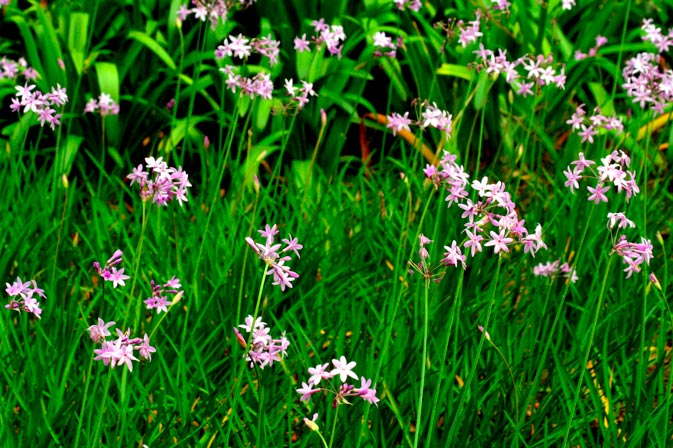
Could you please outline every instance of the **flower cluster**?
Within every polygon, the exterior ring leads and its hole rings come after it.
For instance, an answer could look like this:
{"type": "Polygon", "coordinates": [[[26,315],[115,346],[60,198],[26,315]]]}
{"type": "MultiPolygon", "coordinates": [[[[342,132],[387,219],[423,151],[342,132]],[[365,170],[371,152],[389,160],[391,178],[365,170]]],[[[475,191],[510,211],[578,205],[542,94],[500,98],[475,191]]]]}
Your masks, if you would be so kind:
{"type": "Polygon", "coordinates": [[[636,195],[640,191],[635,180],[635,171],[626,171],[630,164],[630,158],[622,151],[615,151],[601,159],[601,165],[597,167],[596,172],[590,167],[596,164],[596,162],[584,158],[584,154],[580,152],[578,160],[571,162],[572,168],[569,165],[564,173],[567,179],[564,185],[570,188],[571,192],[579,188],[578,180],[587,177],[591,177],[596,178],[598,182],[595,187],[588,186],[587,188],[590,194],[588,200],[597,204],[601,202],[608,202],[608,198],[605,194],[611,187],[604,184],[612,183],[616,187],[618,192],[625,192],[627,203],[633,195],[636,195]],[[592,172],[591,176],[581,175],[587,167],[592,172]]]}
{"type": "Polygon", "coordinates": [[[293,101],[297,102],[297,108],[302,109],[309,101],[309,96],[317,96],[317,93],[313,89],[313,84],[305,81],[301,81],[301,87],[293,86],[293,79],[285,79],[285,88],[287,92],[287,95],[291,97],[293,101]]]}
{"type": "Polygon", "coordinates": [[[179,290],[181,287],[180,280],[174,276],[164,284],[155,284],[154,280],[151,281],[152,296],[144,301],[148,310],[155,309],[157,310],[157,314],[168,311],[167,307],[177,303],[182,298],[183,292],[179,290]],[[167,299],[166,294],[174,294],[176,295],[173,301],[169,302],[167,299]]]}
{"type": "Polygon", "coordinates": [[[101,93],[96,101],[96,98],[91,98],[86,104],[84,109],[84,113],[93,113],[97,111],[103,117],[110,115],[115,115],[119,114],[120,109],[118,104],[112,98],[109,94],[101,93]]]}
{"type": "MultiPolygon", "coordinates": [[[[16,61],[9,59],[3,56],[0,60],[0,80],[5,79],[16,79],[20,73],[26,80],[35,80],[37,77],[37,73],[34,68],[28,67],[27,62],[23,56],[16,61]]],[[[0,0],[0,5],[2,5],[2,0],[0,0]]]]}
{"type": "MultiPolygon", "coordinates": [[[[462,246],[470,250],[473,257],[482,250],[482,240],[486,247],[492,246],[495,254],[502,252],[509,252],[509,247],[518,242],[523,245],[524,253],[530,252],[533,257],[538,250],[548,248],[542,240],[542,230],[539,223],[534,233],[530,233],[524,225],[525,221],[520,219],[510,195],[505,189],[504,183],[489,184],[487,177],[472,182],[471,188],[476,191],[479,199],[476,203],[469,199],[467,190],[469,174],[465,172],[463,167],[455,163],[456,156],[445,151],[439,168],[428,164],[424,171],[427,178],[431,179],[435,186],[443,188],[448,194],[445,199],[450,207],[454,202],[464,211],[460,217],[469,219],[465,224],[467,239],[462,246]]],[[[465,269],[464,258],[455,240],[451,246],[444,246],[447,251],[443,264],[457,266],[459,262],[465,269]]]]}
{"type": "Polygon", "coordinates": [[[94,343],[102,343],[101,349],[94,349],[95,356],[94,360],[103,362],[105,366],[109,365],[113,368],[118,365],[124,364],[128,367],[129,371],[133,371],[133,366],[132,361],[140,361],[134,355],[134,350],[137,350],[141,358],[151,360],[151,353],[156,352],[156,349],[150,345],[149,337],[146,333],[143,338],[129,338],[129,333],[116,329],[117,339],[106,339],[111,335],[109,328],[116,323],[112,322],[105,323],[104,319],[98,318],[98,323],[87,328],[94,343]]]}
{"type": "Polygon", "coordinates": [[[576,50],[575,55],[575,60],[581,60],[590,57],[595,57],[599,48],[606,44],[608,40],[605,36],[598,35],[596,38],[596,42],[595,46],[590,49],[586,54],[580,51],[581,50],[576,50]]]}
{"type": "Polygon", "coordinates": [[[551,54],[546,57],[542,55],[532,56],[527,55],[512,61],[508,61],[506,50],[499,49],[498,56],[491,50],[487,49],[480,43],[480,48],[474,52],[478,57],[476,68],[480,70],[485,69],[493,78],[497,78],[501,73],[505,74],[506,82],[514,88],[515,93],[522,96],[533,95],[533,87],[553,85],[564,90],[566,81],[565,68],[563,64],[558,74],[553,65],[554,61],[551,54]],[[525,74],[525,78],[516,68],[523,67],[525,74]]]}
{"type": "Polygon", "coordinates": [[[308,382],[302,382],[302,387],[296,390],[301,396],[301,401],[308,401],[312,395],[321,391],[327,391],[335,395],[332,406],[334,408],[341,404],[351,404],[345,399],[348,397],[359,397],[370,403],[375,404],[380,400],[376,395],[376,390],[371,387],[372,380],[360,377],[352,370],[356,366],[356,362],[348,362],[344,355],[338,359],[332,359],[333,369],[329,370],[329,362],[307,370],[310,375],[308,382]],[[337,375],[342,383],[337,389],[330,380],[337,375]],[[360,387],[358,388],[346,382],[349,378],[356,380],[360,379],[360,387]],[[320,384],[322,380],[327,380],[330,386],[323,388],[313,388],[320,384]]]}
{"type": "Polygon", "coordinates": [[[388,122],[387,127],[392,129],[394,135],[401,131],[410,131],[409,125],[414,124],[424,129],[429,127],[438,129],[446,134],[446,138],[450,138],[452,129],[452,114],[437,107],[435,102],[431,105],[424,102],[425,109],[421,114],[421,120],[415,122],[408,118],[408,111],[403,116],[397,113],[393,113],[386,117],[388,122]]]}
{"type": "Polygon", "coordinates": [[[565,122],[570,125],[573,131],[580,131],[576,133],[582,138],[582,143],[586,142],[593,143],[594,141],[593,136],[597,135],[600,129],[609,130],[613,130],[617,133],[623,132],[624,127],[621,119],[615,116],[611,117],[602,115],[599,108],[595,108],[591,117],[586,118],[586,111],[583,110],[584,104],[580,104],[572,115],[570,119],[565,122]]]}
{"type": "Polygon", "coordinates": [[[575,269],[571,268],[567,262],[561,263],[560,259],[553,262],[541,263],[534,267],[533,272],[535,276],[549,277],[554,278],[561,276],[568,278],[571,283],[576,283],[578,279],[575,269]]]}
{"type": "Polygon", "coordinates": [[[475,20],[468,22],[468,25],[466,25],[461,21],[458,22],[457,25],[460,30],[460,35],[458,39],[459,42],[462,46],[464,48],[469,44],[477,41],[479,37],[483,36],[483,33],[480,32],[480,24],[481,14],[479,10],[477,10],[475,20]]]}
{"type": "Polygon", "coordinates": [[[287,239],[281,240],[286,246],[280,251],[282,244],[274,244],[274,239],[279,231],[277,225],[272,226],[266,225],[265,229],[257,231],[266,239],[264,244],[258,243],[249,237],[245,238],[246,243],[250,245],[260,258],[268,265],[269,269],[266,275],[273,275],[274,280],[272,284],[280,286],[281,290],[284,291],[286,287],[292,288],[292,281],[299,277],[297,273],[292,271],[290,267],[285,265],[285,261],[290,261],[291,257],[285,253],[292,251],[299,258],[299,250],[304,247],[298,243],[298,239],[289,235],[287,239]]]}
{"type": "MultiPolygon", "coordinates": [[[[328,51],[332,55],[336,55],[341,59],[341,52],[343,48],[343,42],[346,36],[341,25],[326,25],[322,17],[321,19],[312,21],[311,24],[314,28],[316,34],[310,38],[315,46],[319,47],[324,43],[328,51]]],[[[309,46],[310,42],[306,38],[306,34],[303,34],[302,37],[295,37],[294,42],[294,49],[300,53],[304,51],[311,51],[309,46]]]]}
{"type": "Polygon", "coordinates": [[[511,6],[511,2],[507,0],[491,0],[492,6],[495,11],[509,11],[509,7],[511,6]]]}
{"type": "Polygon", "coordinates": [[[632,103],[638,103],[642,109],[648,106],[658,113],[663,114],[665,106],[673,100],[673,70],[659,63],[659,56],[673,44],[673,28],[664,35],[658,27],[652,24],[652,19],[645,19],[641,27],[644,33],[643,40],[650,42],[656,46],[658,54],[650,52],[642,52],[629,59],[622,71],[625,82],[622,86],[626,91],[627,95],[632,98],[632,103]]]}
{"type": "MultiPolygon", "coordinates": [[[[650,240],[641,237],[640,243],[633,243],[628,241],[626,235],[621,235],[618,239],[613,235],[613,247],[612,252],[619,255],[627,266],[624,270],[627,274],[626,278],[630,278],[633,273],[637,273],[641,271],[641,265],[644,263],[648,265],[653,255],[652,251],[653,247],[650,240]]],[[[628,227],[634,228],[635,224],[631,221],[622,213],[608,213],[608,228],[612,231],[616,226],[619,230],[628,227]]]]}
{"type": "Polygon", "coordinates": [[[123,254],[121,250],[116,250],[113,254],[107,261],[104,267],[101,267],[100,263],[96,261],[92,263],[98,273],[104,280],[113,282],[113,286],[115,289],[118,285],[125,286],[125,280],[129,279],[130,277],[124,274],[124,268],[118,270],[115,266],[121,263],[123,254]]]}
{"type": "Polygon", "coordinates": [[[37,318],[41,318],[42,309],[40,308],[40,304],[34,296],[35,295],[45,299],[44,291],[37,286],[35,280],[24,282],[17,276],[17,280],[12,284],[6,283],[6,292],[12,298],[9,304],[5,305],[5,309],[13,309],[19,311],[23,310],[29,313],[33,313],[37,318]]]}
{"type": "Polygon", "coordinates": [[[427,281],[431,280],[437,283],[440,282],[444,275],[444,271],[434,274],[435,268],[428,263],[429,253],[425,246],[435,241],[430,240],[421,233],[419,236],[419,250],[418,255],[420,260],[417,264],[410,260],[408,263],[411,268],[407,272],[412,275],[417,272],[427,281]]]}
{"type": "Polygon", "coordinates": [[[26,83],[24,86],[16,86],[17,94],[11,100],[10,110],[17,113],[23,106],[23,113],[31,111],[37,114],[41,126],[44,126],[45,122],[49,124],[53,131],[56,125],[60,125],[60,120],[61,114],[57,114],[55,109],[51,106],[58,107],[63,106],[68,100],[65,88],[61,88],[59,84],[49,93],[44,94],[38,90],[32,91],[37,87],[34,85],[30,85],[26,83]]]}
{"type": "Polygon", "coordinates": [[[235,93],[240,89],[243,94],[247,94],[252,100],[256,96],[266,99],[272,99],[273,84],[268,73],[259,73],[252,77],[245,77],[238,74],[234,73],[235,66],[228,65],[219,69],[228,76],[224,84],[235,93]]]}
{"type": "Polygon", "coordinates": [[[275,361],[281,361],[287,354],[287,349],[290,344],[283,331],[281,339],[273,339],[270,335],[270,329],[265,323],[261,321],[261,317],[255,319],[250,315],[245,318],[245,324],[238,326],[247,332],[250,338],[249,346],[245,339],[235,327],[234,332],[240,345],[245,349],[249,349],[246,359],[250,364],[251,369],[256,363],[262,369],[266,366],[272,366],[275,361]]]}
{"type": "Polygon", "coordinates": [[[565,10],[571,10],[575,5],[576,7],[576,0],[562,0],[562,9],[565,10]]]}
{"type": "Polygon", "coordinates": [[[420,0],[394,0],[395,5],[396,5],[399,10],[410,9],[416,12],[420,10],[422,4],[420,0]]]}
{"type": "Polygon", "coordinates": [[[398,37],[394,43],[392,39],[389,35],[388,37],[384,32],[376,32],[373,37],[374,52],[374,56],[377,57],[388,56],[386,57],[396,58],[396,49],[402,46],[402,38],[398,37]]]}
{"type": "Polygon", "coordinates": [[[279,50],[280,42],[272,39],[270,34],[268,37],[250,39],[240,34],[238,36],[228,35],[229,42],[225,37],[223,44],[218,46],[215,52],[216,59],[222,59],[226,57],[233,57],[241,59],[247,59],[254,51],[269,59],[270,66],[278,63],[279,50]]]}
{"type": "Polygon", "coordinates": [[[176,15],[180,21],[184,21],[192,13],[196,19],[204,22],[208,19],[211,23],[212,28],[215,29],[220,19],[224,22],[226,22],[229,11],[235,7],[241,7],[245,9],[253,4],[256,0],[192,0],[193,9],[182,4],[176,15]]]}
{"type": "Polygon", "coordinates": [[[158,159],[151,157],[145,159],[147,172],[145,171],[142,164],[138,165],[127,177],[131,181],[131,185],[137,182],[140,186],[141,192],[141,198],[145,201],[151,199],[155,204],[166,207],[167,203],[177,199],[180,205],[189,200],[186,195],[187,189],[192,186],[189,182],[187,173],[182,170],[182,167],[177,168],[169,167],[160,156],[158,159]],[[149,179],[150,174],[153,174],[153,178],[149,179]]]}
{"type": "Polygon", "coordinates": [[[9,0],[0,0],[0,6],[8,6],[9,4],[9,0]]]}
{"type": "Polygon", "coordinates": [[[673,28],[669,28],[667,33],[663,35],[661,28],[653,24],[653,19],[644,19],[640,29],[646,34],[642,37],[644,41],[650,42],[656,46],[657,50],[660,54],[668,51],[669,47],[673,45],[673,28]]]}

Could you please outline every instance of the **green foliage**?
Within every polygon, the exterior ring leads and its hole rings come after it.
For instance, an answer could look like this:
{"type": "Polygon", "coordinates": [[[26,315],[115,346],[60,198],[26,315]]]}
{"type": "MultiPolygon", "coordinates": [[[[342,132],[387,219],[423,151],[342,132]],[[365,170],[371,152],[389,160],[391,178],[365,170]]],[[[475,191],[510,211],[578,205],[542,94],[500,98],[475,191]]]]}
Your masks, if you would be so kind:
{"type": "MultiPolygon", "coordinates": [[[[24,58],[40,74],[35,85],[45,93],[58,84],[67,88],[69,100],[56,131],[40,127],[34,114],[0,114],[0,238],[3,281],[35,279],[45,291],[42,319],[5,309],[0,315],[0,446],[320,446],[320,440],[302,421],[317,412],[320,431],[331,446],[670,446],[672,442],[670,277],[671,175],[673,132],[668,118],[640,108],[625,93],[621,71],[627,58],[653,47],[640,38],[643,17],[665,25],[672,14],[669,3],[579,1],[572,11],[562,11],[561,2],[514,1],[508,13],[494,11],[490,2],[427,2],[419,12],[399,11],[387,0],[311,2],[262,0],[213,27],[194,18],[175,20],[182,1],[64,1],[12,3],[0,16],[0,57],[24,58]],[[462,212],[422,176],[429,159],[428,153],[453,152],[473,179],[503,180],[529,230],[540,221],[548,249],[532,257],[518,244],[500,258],[488,247],[467,260],[467,269],[449,267],[438,284],[409,273],[409,261],[418,262],[418,235],[430,237],[430,260],[439,261],[452,241],[465,241],[462,212]],[[549,88],[527,98],[515,94],[511,85],[474,66],[479,43],[459,45],[455,20],[472,21],[480,9],[484,47],[506,50],[510,58],[549,53],[568,75],[564,89],[549,88]],[[627,202],[613,190],[608,204],[587,202],[585,185],[571,195],[563,172],[581,151],[596,161],[608,154],[605,148],[628,151],[642,192],[627,202]],[[229,90],[214,51],[226,36],[241,33],[249,37],[269,36],[282,42],[278,66],[253,58],[238,65],[243,76],[268,73],[276,88],[273,99],[252,98],[229,90]],[[360,400],[333,410],[331,396],[318,394],[302,403],[296,391],[308,377],[307,369],[343,356],[357,362],[356,372],[376,383],[377,407],[360,400]],[[150,155],[185,168],[193,185],[184,206],[146,204],[125,176],[150,155]],[[286,292],[262,282],[264,266],[244,240],[266,224],[279,224],[281,237],[297,236],[304,248],[291,267],[301,275],[286,292]],[[150,361],[112,369],[95,360],[88,328],[100,317],[139,338],[146,332],[157,350],[150,361]],[[266,369],[248,368],[233,329],[256,309],[275,334],[285,331],[291,343],[286,359],[266,369]],[[607,212],[625,211],[638,227],[631,233],[653,241],[654,257],[644,271],[626,279],[605,225],[607,212]],[[375,117],[407,112],[415,119],[426,100],[453,114],[452,138],[434,129],[395,135],[375,117]],[[312,20],[343,25],[347,37],[340,59],[322,49],[303,54],[293,50],[294,37],[313,33],[312,20]],[[565,123],[579,104],[623,119],[625,132],[603,131],[586,143],[565,123]],[[144,310],[143,300],[151,295],[150,279],[163,283],[173,276],[180,278],[185,296],[164,315],[144,310]],[[127,286],[113,289],[98,276],[91,263],[104,260],[117,249],[123,249],[127,286]],[[301,111],[288,106],[281,88],[284,78],[311,82],[317,94],[301,111]],[[534,266],[561,259],[577,269],[578,283],[535,276],[534,266]],[[380,31],[404,38],[395,58],[374,58],[373,35],[380,31]],[[103,92],[121,104],[120,116],[83,114],[86,102],[103,92]],[[597,57],[575,60],[575,51],[592,48],[598,30],[609,39],[597,57]],[[648,279],[649,272],[659,277],[661,292],[648,279]]],[[[6,112],[16,83],[0,78],[0,100],[6,112]]]]}

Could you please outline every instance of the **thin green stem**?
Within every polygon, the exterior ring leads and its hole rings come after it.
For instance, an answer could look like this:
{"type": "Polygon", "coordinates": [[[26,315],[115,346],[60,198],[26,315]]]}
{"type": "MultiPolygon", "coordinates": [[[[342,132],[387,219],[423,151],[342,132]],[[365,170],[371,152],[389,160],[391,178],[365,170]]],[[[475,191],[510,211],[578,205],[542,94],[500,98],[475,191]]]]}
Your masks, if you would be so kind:
{"type": "Polygon", "coordinates": [[[418,447],[418,442],[420,438],[421,430],[423,426],[422,417],[424,391],[427,357],[428,328],[429,326],[429,297],[430,279],[425,279],[424,298],[423,329],[422,363],[421,364],[421,377],[418,395],[417,415],[416,422],[416,428],[414,436],[414,448],[418,447]]]}
{"type": "Polygon", "coordinates": [[[332,426],[330,437],[329,448],[333,448],[334,439],[336,432],[336,425],[338,417],[338,413],[340,405],[337,405],[336,410],[335,408],[335,413],[333,421],[332,426]]]}
{"type": "Polygon", "coordinates": [[[584,381],[584,377],[592,346],[593,346],[593,341],[604,299],[612,263],[615,257],[613,253],[609,258],[604,274],[599,295],[594,313],[594,317],[589,336],[587,345],[581,365],[579,366],[580,374],[575,390],[572,404],[569,413],[563,444],[564,448],[569,444],[570,433],[572,426],[581,388],[584,381]]]}

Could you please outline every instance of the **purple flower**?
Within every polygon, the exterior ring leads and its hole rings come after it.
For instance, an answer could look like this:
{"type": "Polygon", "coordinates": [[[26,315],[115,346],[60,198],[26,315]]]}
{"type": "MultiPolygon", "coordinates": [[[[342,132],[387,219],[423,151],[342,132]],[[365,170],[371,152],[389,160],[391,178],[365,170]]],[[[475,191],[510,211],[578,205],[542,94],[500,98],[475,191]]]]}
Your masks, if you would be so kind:
{"type": "Polygon", "coordinates": [[[122,262],[122,251],[118,249],[113,254],[107,261],[104,267],[101,267],[100,262],[93,262],[94,267],[98,273],[104,280],[113,282],[113,286],[115,289],[118,285],[125,286],[125,280],[128,280],[130,277],[124,274],[124,268],[118,270],[114,267],[122,262]]]}
{"type": "Polygon", "coordinates": [[[611,188],[609,186],[605,187],[600,183],[594,188],[588,185],[587,189],[592,194],[588,196],[588,201],[594,201],[595,204],[599,204],[601,202],[608,202],[608,198],[603,194],[611,188]]]}
{"type": "Polygon", "coordinates": [[[335,368],[329,373],[333,376],[339,375],[341,382],[345,382],[349,376],[350,377],[357,380],[359,376],[352,371],[356,364],[355,362],[348,362],[345,357],[346,356],[341,356],[340,359],[333,359],[332,362],[335,368]]]}
{"type": "Polygon", "coordinates": [[[168,311],[168,307],[181,300],[184,293],[185,292],[180,290],[181,286],[179,279],[173,276],[170,280],[163,284],[156,284],[153,279],[151,282],[152,296],[144,301],[148,310],[155,309],[157,310],[157,314],[168,311]],[[174,300],[170,303],[165,294],[174,294],[174,300]]]}
{"type": "Polygon", "coordinates": [[[292,288],[292,282],[300,276],[296,272],[292,271],[290,267],[285,265],[285,262],[291,261],[291,257],[287,255],[281,257],[281,254],[291,251],[299,256],[298,252],[303,246],[297,242],[297,238],[292,238],[290,234],[289,239],[282,240],[287,246],[281,251],[282,244],[274,244],[275,235],[279,232],[275,223],[272,227],[267,224],[263,230],[258,231],[265,239],[265,244],[257,243],[250,237],[246,237],[245,241],[269,267],[267,275],[273,275],[274,280],[272,284],[280,286],[281,290],[284,291],[286,287],[292,288]]]}
{"type": "Polygon", "coordinates": [[[257,364],[262,369],[266,366],[272,366],[274,362],[282,360],[287,354],[287,350],[290,344],[283,332],[281,338],[275,339],[270,336],[270,329],[262,322],[260,317],[256,318],[253,325],[253,316],[247,316],[244,325],[238,325],[249,333],[249,345],[235,327],[234,331],[241,346],[249,350],[246,356],[246,360],[250,362],[250,368],[257,364]]]}
{"type": "Polygon", "coordinates": [[[147,171],[144,170],[142,164],[139,165],[126,177],[131,181],[131,185],[138,183],[141,191],[140,194],[143,201],[151,200],[159,206],[166,206],[168,202],[175,200],[181,205],[188,200],[186,193],[191,184],[188,179],[187,173],[183,171],[181,166],[177,168],[170,167],[165,163],[161,157],[157,159],[151,157],[145,158],[147,171]],[[153,177],[149,178],[152,173],[153,177]]]}
{"type": "Polygon", "coordinates": [[[37,286],[35,279],[24,283],[18,276],[17,279],[13,284],[6,283],[6,291],[9,296],[12,297],[9,304],[5,305],[5,309],[13,309],[17,311],[23,311],[34,314],[37,318],[41,319],[42,310],[39,303],[35,297],[32,296],[36,295],[46,300],[45,292],[37,286]]]}
{"type": "Polygon", "coordinates": [[[108,329],[116,323],[112,321],[107,323],[99,317],[98,320],[98,324],[90,326],[88,330],[90,333],[90,337],[94,343],[98,343],[103,341],[106,337],[112,335],[108,329]]]}

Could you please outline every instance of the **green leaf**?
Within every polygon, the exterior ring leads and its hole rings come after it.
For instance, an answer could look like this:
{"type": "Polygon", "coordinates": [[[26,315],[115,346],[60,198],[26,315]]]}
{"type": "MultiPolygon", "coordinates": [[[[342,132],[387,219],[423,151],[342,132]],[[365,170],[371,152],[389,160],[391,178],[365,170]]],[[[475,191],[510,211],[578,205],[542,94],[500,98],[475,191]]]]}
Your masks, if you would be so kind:
{"type": "Polygon", "coordinates": [[[74,12],[70,14],[69,20],[67,46],[77,73],[81,76],[86,56],[89,15],[88,13],[74,12]]]}
{"type": "Polygon", "coordinates": [[[161,47],[157,41],[148,35],[142,32],[135,30],[129,32],[128,37],[133,39],[143,44],[166,64],[168,68],[172,70],[176,70],[177,66],[168,53],[165,49],[161,47]]]}
{"type": "Polygon", "coordinates": [[[443,63],[437,70],[437,75],[457,77],[471,82],[474,78],[474,71],[469,69],[465,66],[453,64],[443,63]]]}

